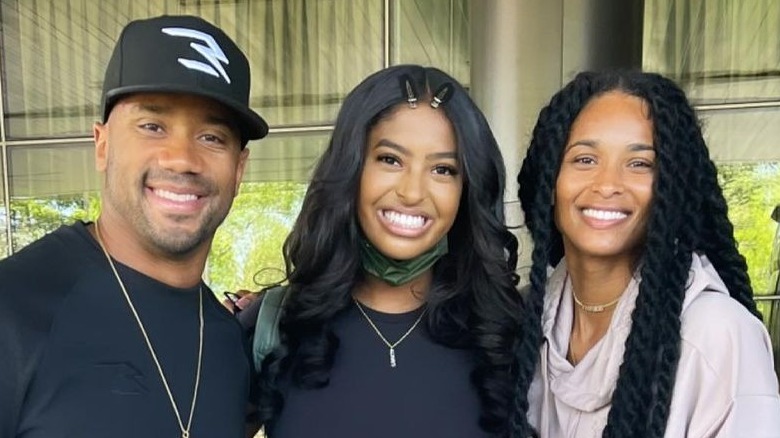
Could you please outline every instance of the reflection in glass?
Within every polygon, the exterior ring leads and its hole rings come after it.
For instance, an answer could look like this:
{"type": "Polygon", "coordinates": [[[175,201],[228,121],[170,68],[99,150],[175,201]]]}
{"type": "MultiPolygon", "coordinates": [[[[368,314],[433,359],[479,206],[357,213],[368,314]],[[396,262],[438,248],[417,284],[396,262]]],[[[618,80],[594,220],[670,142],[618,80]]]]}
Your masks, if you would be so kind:
{"type": "Polygon", "coordinates": [[[87,135],[93,122],[100,118],[100,101],[104,70],[114,43],[124,25],[132,19],[168,13],[178,13],[200,15],[221,27],[246,53],[252,67],[252,91],[250,103],[273,126],[328,123],[333,120],[339,103],[350,89],[366,76],[382,66],[383,0],[319,1],[281,0],[231,2],[167,1],[151,0],[86,2],[82,0],[62,0],[52,1],[0,0],[3,76],[7,82],[5,120],[8,138],[37,138],[87,135]]]}
{"type": "Polygon", "coordinates": [[[716,162],[751,161],[771,161],[780,159],[780,106],[774,107],[735,109],[722,109],[711,111],[700,111],[699,116],[702,121],[703,131],[713,158],[716,162]]]}
{"type": "MultiPolygon", "coordinates": [[[[310,171],[326,145],[331,132],[273,136],[249,145],[250,156],[240,193],[234,201],[233,209],[215,238],[205,278],[216,287],[232,289],[256,287],[256,282],[276,281],[282,278],[273,269],[254,276],[258,271],[265,268],[282,269],[281,246],[300,208],[300,203],[305,192],[310,171]]],[[[101,177],[94,169],[94,148],[90,142],[68,145],[25,147],[16,146],[10,149],[11,203],[11,224],[15,251],[59,227],[77,220],[93,220],[99,214],[99,195],[101,177]]]]}
{"type": "Polygon", "coordinates": [[[393,3],[393,9],[391,26],[392,30],[391,39],[392,43],[391,54],[392,64],[412,63],[440,68],[450,74],[464,84],[469,84],[470,79],[469,60],[469,33],[468,0],[400,0],[393,3]]]}
{"type": "Polygon", "coordinates": [[[79,143],[78,144],[43,147],[9,147],[9,169],[11,197],[10,210],[10,221],[14,252],[64,224],[68,224],[78,220],[90,220],[97,216],[99,205],[98,191],[99,185],[98,173],[94,170],[93,144],[79,143]]]}
{"type": "Polygon", "coordinates": [[[747,260],[752,285],[756,295],[765,295],[774,293],[773,285],[770,285],[771,270],[770,259],[777,223],[771,218],[771,214],[780,197],[780,162],[753,162],[751,163],[722,163],[718,165],[718,171],[724,195],[729,207],[729,216],[733,224],[740,251],[747,260]]]}
{"type": "Polygon", "coordinates": [[[774,354],[775,370],[780,378],[780,300],[759,302],[759,309],[762,313],[771,337],[774,354]]]}
{"type": "Polygon", "coordinates": [[[0,260],[10,254],[8,244],[7,234],[8,218],[8,214],[5,203],[5,189],[3,168],[0,164],[0,260]]]}
{"type": "Polygon", "coordinates": [[[215,292],[240,289],[259,290],[262,286],[284,280],[284,263],[282,255],[282,244],[289,233],[300,210],[307,184],[303,182],[246,182],[241,185],[240,194],[236,197],[230,213],[215,235],[204,276],[205,280],[215,292]]]}
{"type": "Polygon", "coordinates": [[[272,135],[265,139],[251,143],[249,159],[239,194],[235,199],[230,213],[215,236],[204,277],[215,292],[241,289],[258,290],[261,286],[284,280],[284,264],[282,254],[282,246],[300,210],[312,169],[327,145],[330,135],[330,131],[318,133],[272,135]]]}
{"type": "Polygon", "coordinates": [[[0,15],[2,19],[2,56],[5,99],[6,105],[4,114],[8,138],[36,138],[58,136],[82,136],[89,133],[93,122],[99,119],[101,90],[104,71],[114,42],[124,24],[135,18],[166,13],[174,13],[179,10],[178,1],[138,0],[132,2],[116,1],[87,2],[78,0],[37,1],[15,0],[1,0],[0,15]]]}
{"type": "MultiPolygon", "coordinates": [[[[352,0],[348,1],[328,0],[271,0],[267,1],[239,2],[232,5],[228,2],[220,2],[220,20],[214,19],[229,34],[235,36],[239,46],[244,48],[252,66],[252,88],[251,105],[273,126],[292,126],[304,124],[325,124],[334,122],[340,103],[349,91],[365,77],[382,67],[383,0],[352,0]]],[[[209,18],[208,10],[215,10],[213,5],[203,6],[202,16],[209,18]]]]}
{"type": "Polygon", "coordinates": [[[244,182],[290,181],[299,182],[307,182],[313,167],[320,156],[327,146],[331,131],[327,130],[320,132],[285,134],[273,134],[261,140],[252,142],[248,145],[249,151],[249,156],[243,179],[244,182]]]}
{"type": "Polygon", "coordinates": [[[719,103],[723,102],[776,100],[780,98],[780,47],[777,43],[777,37],[780,32],[780,3],[773,1],[756,1],[746,2],[653,0],[645,3],[645,12],[643,46],[643,69],[660,72],[678,80],[696,103],[719,103]]]}

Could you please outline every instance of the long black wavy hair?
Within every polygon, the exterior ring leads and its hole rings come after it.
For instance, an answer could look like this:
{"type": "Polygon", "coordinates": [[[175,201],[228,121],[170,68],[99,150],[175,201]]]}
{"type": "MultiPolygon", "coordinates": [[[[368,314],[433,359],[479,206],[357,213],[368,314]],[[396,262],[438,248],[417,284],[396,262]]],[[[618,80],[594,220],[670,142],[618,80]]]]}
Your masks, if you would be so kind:
{"type": "Polygon", "coordinates": [[[557,93],[540,113],[528,152],[518,176],[519,194],[527,225],[534,243],[527,310],[522,337],[517,353],[519,373],[516,388],[515,412],[512,420],[513,436],[525,438],[536,434],[527,422],[528,390],[538,364],[542,335],[541,320],[548,267],[556,265],[564,255],[561,235],[554,222],[552,200],[564,150],[572,124],[585,105],[594,98],[612,90],[641,98],[646,102],[652,122],[656,163],[652,202],[641,259],[641,282],[624,355],[603,437],[664,437],[680,351],[680,316],[693,252],[706,254],[720,274],[732,297],[760,318],[754,302],[745,260],[738,252],[732,225],[727,216],[727,206],[717,179],[716,167],[710,159],[696,114],[681,89],[672,81],[654,73],[625,72],[582,73],[557,93]]]}
{"type": "Polygon", "coordinates": [[[448,236],[449,252],[433,266],[433,285],[426,295],[428,309],[425,320],[427,331],[436,342],[455,348],[472,349],[475,355],[475,366],[471,376],[482,403],[480,427],[499,436],[507,436],[513,397],[512,386],[516,379],[513,354],[520,327],[521,300],[516,288],[517,240],[504,224],[503,196],[505,184],[505,170],[498,146],[483,115],[457,80],[439,70],[412,65],[402,65],[387,68],[371,75],[348,94],[340,110],[329,145],[315,168],[298,218],[284,245],[289,294],[280,325],[281,345],[265,360],[259,380],[260,396],[260,420],[271,428],[284,403],[276,383],[283,377],[303,388],[319,388],[327,385],[339,341],[332,329],[332,321],[352,304],[352,292],[363,277],[359,246],[362,233],[358,222],[356,205],[369,132],[377,123],[393,114],[396,109],[408,104],[407,81],[418,100],[417,105],[428,105],[443,88],[448,89],[438,110],[444,111],[455,132],[458,158],[463,170],[464,182],[458,213],[448,236]]]}

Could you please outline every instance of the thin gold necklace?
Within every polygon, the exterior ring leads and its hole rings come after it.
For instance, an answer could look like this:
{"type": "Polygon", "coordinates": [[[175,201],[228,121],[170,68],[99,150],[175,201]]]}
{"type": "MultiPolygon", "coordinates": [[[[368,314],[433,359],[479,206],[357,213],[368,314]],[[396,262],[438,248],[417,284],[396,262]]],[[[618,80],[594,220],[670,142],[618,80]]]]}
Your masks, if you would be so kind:
{"type": "Polygon", "coordinates": [[[95,232],[98,244],[101,248],[122,291],[129,307],[136,321],[143,336],[151,356],[155,364],[177,419],[178,424],[181,431],[181,438],[189,438],[192,421],[197,398],[201,372],[202,358],[204,335],[204,322],[203,309],[202,286],[198,289],[199,303],[199,345],[196,375],[191,405],[188,419],[186,427],[184,425],[176,403],[164,373],[160,362],[154,349],[146,330],[121,278],[102,240],[98,223],[98,219],[95,222],[95,232]]]}
{"type": "Polygon", "coordinates": [[[581,309],[587,312],[592,313],[600,313],[618,303],[622,295],[622,294],[615,298],[615,299],[603,304],[588,304],[581,302],[572,288],[572,295],[575,302],[581,309]]]}
{"type": "Polygon", "coordinates": [[[401,342],[407,338],[418,325],[427,310],[427,308],[422,311],[412,326],[394,343],[390,343],[382,333],[364,310],[358,300],[353,298],[356,305],[360,312],[379,337],[389,349],[390,366],[394,368],[397,366],[395,351],[395,349],[401,342]]]}

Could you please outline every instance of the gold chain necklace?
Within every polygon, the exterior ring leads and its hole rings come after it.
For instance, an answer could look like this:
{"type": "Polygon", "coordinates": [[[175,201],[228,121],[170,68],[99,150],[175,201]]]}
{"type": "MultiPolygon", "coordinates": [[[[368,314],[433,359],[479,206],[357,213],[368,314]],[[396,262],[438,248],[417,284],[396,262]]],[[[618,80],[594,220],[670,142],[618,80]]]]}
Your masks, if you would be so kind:
{"type": "Polygon", "coordinates": [[[201,372],[204,332],[203,300],[202,295],[202,287],[199,287],[198,293],[199,299],[199,345],[196,376],[189,416],[186,427],[185,427],[180,415],[179,410],[160,363],[146,330],[121,278],[102,240],[97,219],[95,222],[95,232],[98,243],[102,250],[121,289],[129,307],[136,321],[143,336],[151,356],[155,364],[177,419],[178,424],[181,431],[181,438],[189,438],[192,421],[197,398],[201,372]]]}
{"type": "Polygon", "coordinates": [[[613,306],[618,303],[622,295],[622,294],[613,300],[603,304],[588,304],[581,302],[572,288],[572,295],[575,302],[581,309],[587,312],[592,313],[600,313],[608,308],[613,306]]]}
{"type": "Polygon", "coordinates": [[[358,300],[353,298],[360,312],[379,337],[389,349],[390,366],[394,368],[397,366],[395,351],[396,347],[411,334],[420,322],[427,309],[427,308],[422,311],[412,326],[394,343],[390,343],[367,314],[362,307],[358,300]]]}

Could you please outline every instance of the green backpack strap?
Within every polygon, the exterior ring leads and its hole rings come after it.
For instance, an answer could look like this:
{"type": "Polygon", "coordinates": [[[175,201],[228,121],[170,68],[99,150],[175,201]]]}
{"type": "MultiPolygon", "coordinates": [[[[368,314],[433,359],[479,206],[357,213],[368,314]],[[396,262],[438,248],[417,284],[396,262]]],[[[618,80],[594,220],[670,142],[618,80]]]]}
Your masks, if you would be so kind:
{"type": "Polygon", "coordinates": [[[265,291],[263,295],[261,305],[258,313],[253,340],[253,359],[256,372],[261,372],[262,363],[266,356],[278,346],[280,341],[279,336],[279,323],[286,295],[287,288],[283,286],[276,286],[265,291]]]}

